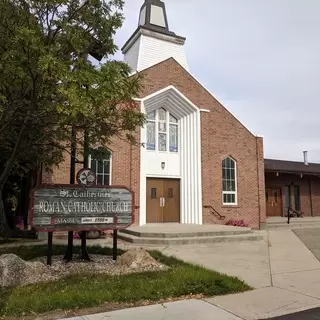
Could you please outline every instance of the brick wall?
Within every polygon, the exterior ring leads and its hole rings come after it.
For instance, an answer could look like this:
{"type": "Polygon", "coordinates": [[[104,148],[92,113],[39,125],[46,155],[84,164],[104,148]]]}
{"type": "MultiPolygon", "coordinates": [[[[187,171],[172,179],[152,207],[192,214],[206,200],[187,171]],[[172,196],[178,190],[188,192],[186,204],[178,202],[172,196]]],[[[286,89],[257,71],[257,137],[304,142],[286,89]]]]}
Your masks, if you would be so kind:
{"type": "MultiPolygon", "coordinates": [[[[174,86],[200,109],[206,109],[211,112],[201,112],[202,162],[203,204],[212,206],[220,213],[227,216],[226,220],[233,218],[243,219],[255,228],[259,228],[260,220],[265,223],[264,178],[263,147],[262,139],[254,136],[203,87],[173,59],[169,59],[142,72],[144,79],[144,88],[141,95],[142,98],[170,85],[174,86]],[[227,155],[237,160],[237,168],[238,206],[222,206],[222,175],[221,162],[227,155]]],[[[209,211],[203,210],[203,223],[221,223],[209,211]]]]}
{"type": "MultiPolygon", "coordinates": [[[[203,205],[212,205],[220,214],[226,215],[226,220],[222,222],[218,220],[207,210],[203,210],[203,223],[223,223],[232,218],[244,219],[252,228],[259,228],[259,223],[265,223],[265,202],[263,150],[263,142],[261,138],[256,138],[204,88],[173,59],[169,59],[142,72],[144,83],[140,97],[144,97],[171,85],[175,87],[200,109],[206,109],[211,112],[201,112],[201,131],[202,143],[201,147],[202,163],[203,205]],[[222,206],[222,173],[221,162],[227,155],[237,160],[237,176],[238,204],[234,206],[222,206]]],[[[131,186],[135,194],[135,205],[139,208],[140,163],[140,146],[132,146],[128,143],[119,139],[114,139],[108,147],[112,152],[112,184],[131,186]]],[[[69,183],[70,156],[66,153],[66,161],[53,171],[53,176],[44,178],[54,183],[69,183]]],[[[139,215],[139,209],[135,211],[137,224],[139,215]]],[[[139,132],[136,138],[140,141],[139,132]]]]}
{"type": "MultiPolygon", "coordinates": [[[[135,219],[135,223],[138,223],[139,211],[139,195],[140,177],[139,173],[140,169],[140,145],[132,145],[123,138],[118,138],[118,137],[111,140],[110,144],[106,147],[112,152],[111,167],[111,182],[113,185],[124,186],[128,187],[134,191],[135,195],[135,219]]],[[[43,172],[42,183],[66,184],[70,184],[70,153],[65,150],[65,160],[58,166],[52,167],[52,173],[43,172]]],[[[77,159],[82,162],[83,158],[79,149],[77,155],[77,159]]],[[[83,165],[78,163],[76,166],[76,173],[83,168],[83,165]]],[[[140,141],[140,129],[135,135],[135,137],[138,142],[140,141]]]]}
{"type": "Polygon", "coordinates": [[[311,179],[311,185],[312,203],[312,212],[314,216],[320,216],[320,177],[315,177],[311,179]]]}
{"type": "Polygon", "coordinates": [[[298,185],[300,188],[300,193],[301,211],[303,211],[306,216],[311,216],[312,214],[315,216],[320,216],[320,178],[316,177],[308,176],[303,175],[302,177],[298,174],[290,174],[280,173],[277,177],[276,173],[268,172],[265,175],[265,181],[266,187],[277,187],[281,188],[283,213],[286,213],[286,207],[285,188],[286,184],[291,186],[291,205],[294,209],[295,200],[294,195],[294,185],[298,185]],[[310,195],[310,186],[311,188],[311,198],[310,195]]]}

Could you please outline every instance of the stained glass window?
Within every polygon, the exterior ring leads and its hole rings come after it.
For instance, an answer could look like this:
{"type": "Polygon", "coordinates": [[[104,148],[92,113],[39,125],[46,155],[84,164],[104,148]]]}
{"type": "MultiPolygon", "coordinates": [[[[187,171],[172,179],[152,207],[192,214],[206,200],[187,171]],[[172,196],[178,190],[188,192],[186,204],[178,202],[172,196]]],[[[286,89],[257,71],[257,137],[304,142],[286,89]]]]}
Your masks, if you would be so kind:
{"type": "Polygon", "coordinates": [[[150,120],[154,120],[155,122],[156,118],[155,119],[156,115],[156,112],[154,111],[147,114],[147,119],[150,120]]]}
{"type": "Polygon", "coordinates": [[[158,150],[161,151],[166,151],[167,149],[167,113],[165,109],[162,108],[158,110],[158,150]]]}
{"type": "Polygon", "coordinates": [[[167,113],[165,109],[162,108],[158,110],[159,120],[160,121],[166,121],[166,115],[167,113]]]}
{"type": "Polygon", "coordinates": [[[158,146],[159,144],[159,151],[166,151],[167,137],[167,135],[162,133],[159,133],[158,146]]]}
{"type": "Polygon", "coordinates": [[[223,200],[223,204],[235,204],[237,203],[237,199],[236,166],[236,161],[229,157],[225,158],[222,162],[222,186],[223,200]]]}
{"type": "Polygon", "coordinates": [[[147,126],[147,150],[155,150],[156,146],[156,112],[154,111],[147,114],[147,121],[148,119],[147,126]]]}
{"type": "Polygon", "coordinates": [[[148,122],[147,125],[147,150],[155,150],[155,127],[156,123],[154,122],[148,122]]]}
{"type": "Polygon", "coordinates": [[[175,117],[170,114],[169,117],[169,148],[170,152],[178,152],[178,121],[175,117]]]}
{"type": "Polygon", "coordinates": [[[179,127],[178,120],[173,115],[163,108],[161,108],[156,111],[151,112],[147,114],[147,150],[151,150],[153,151],[157,149],[159,151],[164,152],[169,150],[170,152],[174,153],[178,152],[179,127]]]}

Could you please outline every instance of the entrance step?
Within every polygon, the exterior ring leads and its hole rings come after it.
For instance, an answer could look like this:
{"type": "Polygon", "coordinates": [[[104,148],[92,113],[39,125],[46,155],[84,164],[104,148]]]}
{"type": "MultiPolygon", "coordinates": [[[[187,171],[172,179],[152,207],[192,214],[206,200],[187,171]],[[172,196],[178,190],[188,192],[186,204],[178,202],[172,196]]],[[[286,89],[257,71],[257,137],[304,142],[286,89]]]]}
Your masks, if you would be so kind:
{"type": "Polygon", "coordinates": [[[225,236],[238,235],[249,234],[253,232],[250,228],[241,228],[233,229],[231,226],[230,230],[226,229],[222,230],[202,231],[195,231],[197,230],[191,231],[172,231],[168,232],[162,231],[155,232],[143,230],[129,229],[121,230],[120,233],[142,238],[165,238],[163,239],[170,238],[168,239],[177,238],[181,238],[204,237],[208,237],[225,236]]]}
{"type": "Polygon", "coordinates": [[[118,236],[121,239],[128,242],[141,245],[173,245],[213,243],[229,242],[250,241],[260,240],[264,237],[257,232],[252,231],[250,228],[246,228],[220,225],[199,225],[177,224],[149,224],[141,227],[135,226],[119,231],[118,236]]]}
{"type": "Polygon", "coordinates": [[[268,218],[267,221],[267,229],[290,229],[303,228],[307,228],[320,227],[320,217],[312,217],[296,218],[292,218],[291,217],[289,225],[287,222],[287,218],[285,217],[278,217],[274,218],[268,218]]]}
{"type": "Polygon", "coordinates": [[[202,236],[180,237],[167,237],[169,238],[161,237],[141,237],[126,233],[118,232],[118,237],[122,240],[130,243],[142,245],[181,245],[194,244],[217,243],[230,242],[253,241],[262,240],[263,236],[259,234],[256,234],[252,232],[241,234],[232,235],[210,236],[202,236]]]}

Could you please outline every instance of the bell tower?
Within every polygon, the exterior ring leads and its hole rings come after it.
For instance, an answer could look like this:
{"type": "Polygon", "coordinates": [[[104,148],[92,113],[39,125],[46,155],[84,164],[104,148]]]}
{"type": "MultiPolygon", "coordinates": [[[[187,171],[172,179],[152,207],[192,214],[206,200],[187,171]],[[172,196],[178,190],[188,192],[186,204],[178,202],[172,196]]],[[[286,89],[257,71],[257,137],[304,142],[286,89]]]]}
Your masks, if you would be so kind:
{"type": "Polygon", "coordinates": [[[140,12],[139,22],[139,26],[143,26],[151,28],[157,28],[161,32],[169,32],[169,28],[168,23],[166,12],[165,5],[162,1],[156,0],[146,0],[144,4],[142,6],[140,12]]]}
{"type": "Polygon", "coordinates": [[[140,10],[140,14],[137,29],[122,48],[122,52],[124,55],[124,61],[129,64],[133,72],[143,70],[167,59],[172,57],[186,69],[188,70],[187,62],[183,48],[186,38],[177,35],[169,29],[169,25],[167,15],[165,3],[160,0],[145,0],[145,1],[140,10]]]}

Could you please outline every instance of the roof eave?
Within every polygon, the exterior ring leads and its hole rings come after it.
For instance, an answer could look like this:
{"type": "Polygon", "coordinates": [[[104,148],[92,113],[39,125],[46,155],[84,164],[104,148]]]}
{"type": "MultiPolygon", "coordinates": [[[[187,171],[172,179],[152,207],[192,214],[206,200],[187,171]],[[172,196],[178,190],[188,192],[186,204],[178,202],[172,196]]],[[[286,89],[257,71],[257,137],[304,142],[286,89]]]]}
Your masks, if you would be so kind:
{"type": "Polygon", "coordinates": [[[265,169],[265,172],[274,173],[283,173],[297,175],[307,175],[316,176],[320,176],[320,172],[318,173],[302,171],[294,171],[286,170],[280,169],[282,170],[272,169],[265,169]]]}

